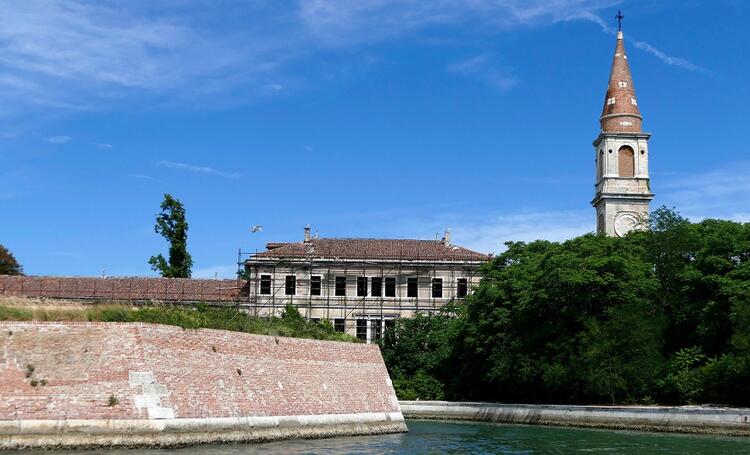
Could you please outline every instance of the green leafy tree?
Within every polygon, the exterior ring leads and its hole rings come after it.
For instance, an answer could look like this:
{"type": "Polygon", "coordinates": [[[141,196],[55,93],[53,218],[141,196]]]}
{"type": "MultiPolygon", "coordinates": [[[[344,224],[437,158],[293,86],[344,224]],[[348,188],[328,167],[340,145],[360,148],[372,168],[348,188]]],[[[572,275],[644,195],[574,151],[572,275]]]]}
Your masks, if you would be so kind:
{"type": "Polygon", "coordinates": [[[23,270],[21,265],[17,261],[11,252],[7,248],[0,244],[0,275],[23,275],[23,270]]]}
{"type": "Polygon", "coordinates": [[[190,278],[193,263],[190,255],[187,250],[187,238],[188,224],[186,220],[186,213],[184,207],[180,201],[169,194],[165,194],[164,199],[160,205],[161,211],[156,218],[155,232],[164,237],[170,243],[168,260],[161,254],[151,257],[148,261],[153,270],[160,272],[163,277],[174,278],[190,278]]]}

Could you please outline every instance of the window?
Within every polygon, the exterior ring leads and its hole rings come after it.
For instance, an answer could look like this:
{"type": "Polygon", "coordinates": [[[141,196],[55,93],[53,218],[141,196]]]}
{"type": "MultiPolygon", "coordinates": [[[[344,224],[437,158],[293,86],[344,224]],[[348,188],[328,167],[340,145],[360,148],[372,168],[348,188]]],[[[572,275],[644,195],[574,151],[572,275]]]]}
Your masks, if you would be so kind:
{"type": "Polygon", "coordinates": [[[310,322],[311,322],[316,324],[320,322],[320,318],[310,318],[310,322]]]}
{"type": "Polygon", "coordinates": [[[459,298],[463,298],[467,296],[468,292],[468,280],[465,278],[459,278],[457,282],[457,297],[459,298]]]}
{"type": "Polygon", "coordinates": [[[357,296],[367,296],[367,277],[357,277],[357,296]]]}
{"type": "Polygon", "coordinates": [[[287,275],[285,281],[285,295],[295,295],[296,293],[296,276],[292,275],[287,275]]]}
{"type": "Polygon", "coordinates": [[[376,297],[381,297],[382,295],[382,283],[383,279],[379,277],[373,277],[371,280],[371,296],[376,297]]]}
{"type": "Polygon", "coordinates": [[[385,323],[385,328],[386,330],[395,328],[395,324],[396,320],[394,319],[388,319],[384,321],[385,323]]]}
{"type": "Polygon", "coordinates": [[[628,84],[627,83],[626,81],[619,81],[619,87],[622,88],[626,88],[628,84]]]}
{"type": "Polygon", "coordinates": [[[357,319],[356,326],[356,337],[361,340],[367,340],[367,320],[365,319],[357,319]]]}
{"type": "Polygon", "coordinates": [[[616,102],[616,98],[614,97],[612,97],[607,100],[607,105],[614,105],[616,102]]]}
{"type": "Polygon", "coordinates": [[[260,294],[266,295],[270,295],[271,293],[271,275],[261,275],[260,288],[260,294]]]}
{"type": "Polygon", "coordinates": [[[395,297],[396,295],[396,281],[395,277],[389,277],[385,278],[385,296],[388,297],[395,297]]]}
{"type": "Polygon", "coordinates": [[[605,220],[604,215],[605,214],[602,213],[598,214],[597,223],[597,232],[601,234],[606,232],[605,231],[605,220]]]}
{"type": "Polygon", "coordinates": [[[345,331],[345,319],[341,319],[337,318],[338,319],[334,319],[334,328],[336,332],[344,333],[345,331]]]}
{"type": "Polygon", "coordinates": [[[335,296],[346,296],[346,277],[344,276],[339,276],[335,277],[335,296]]]}
{"type": "Polygon", "coordinates": [[[378,340],[381,338],[382,334],[382,320],[378,319],[373,319],[375,320],[371,320],[371,325],[372,337],[370,337],[374,340],[378,340]]]}
{"type": "Polygon", "coordinates": [[[631,104],[635,106],[637,106],[637,102],[636,98],[632,97],[631,98],[631,104]]]}
{"type": "Polygon", "coordinates": [[[311,276],[310,281],[310,295],[315,296],[320,296],[321,294],[321,276],[311,276]]]}
{"type": "Polygon", "coordinates": [[[432,297],[435,298],[442,298],[443,294],[443,280],[440,278],[433,278],[432,281],[432,297]]]}
{"type": "Polygon", "coordinates": [[[408,278],[407,281],[407,297],[418,297],[418,279],[416,278],[408,278]]]}
{"type": "Polygon", "coordinates": [[[628,146],[624,146],[619,149],[618,155],[618,159],[619,177],[634,177],[634,152],[632,148],[628,146]]]}

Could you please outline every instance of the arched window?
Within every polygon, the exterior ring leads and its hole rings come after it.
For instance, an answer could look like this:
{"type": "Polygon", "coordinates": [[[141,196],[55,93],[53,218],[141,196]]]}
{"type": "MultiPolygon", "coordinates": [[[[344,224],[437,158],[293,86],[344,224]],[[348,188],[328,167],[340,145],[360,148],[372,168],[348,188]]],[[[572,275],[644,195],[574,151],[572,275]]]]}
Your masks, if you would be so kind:
{"type": "Polygon", "coordinates": [[[634,171],[634,152],[632,148],[628,146],[622,146],[618,152],[618,168],[620,177],[633,177],[635,172],[634,171]]]}

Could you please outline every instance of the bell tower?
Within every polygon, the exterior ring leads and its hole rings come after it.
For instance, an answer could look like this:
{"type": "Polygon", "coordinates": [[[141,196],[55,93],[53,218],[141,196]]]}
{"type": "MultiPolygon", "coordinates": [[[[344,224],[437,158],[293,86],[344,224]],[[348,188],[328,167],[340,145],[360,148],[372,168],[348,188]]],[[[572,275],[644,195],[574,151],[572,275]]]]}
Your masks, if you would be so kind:
{"type": "MultiPolygon", "coordinates": [[[[646,229],[650,202],[655,195],[650,191],[648,161],[649,157],[648,142],[651,134],[642,131],[642,119],[624,46],[623,34],[619,26],[615,52],[602,114],[600,118],[601,132],[593,143],[596,163],[595,196],[591,203],[596,210],[597,233],[620,237],[635,229],[646,229]]],[[[619,23],[623,17],[619,12],[617,18],[619,23]]]]}

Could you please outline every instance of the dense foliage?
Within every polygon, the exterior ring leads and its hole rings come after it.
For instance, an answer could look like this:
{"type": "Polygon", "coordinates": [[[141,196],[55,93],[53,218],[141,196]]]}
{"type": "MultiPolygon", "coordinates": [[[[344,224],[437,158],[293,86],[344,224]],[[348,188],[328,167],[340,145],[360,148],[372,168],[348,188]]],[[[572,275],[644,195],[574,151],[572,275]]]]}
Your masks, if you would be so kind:
{"type": "Polygon", "coordinates": [[[399,321],[383,338],[383,354],[401,398],[576,403],[715,403],[750,405],[750,224],[718,220],[691,223],[674,212],[663,208],[653,213],[651,231],[633,233],[624,238],[586,235],[561,243],[543,241],[507,243],[508,249],[483,267],[483,280],[466,302],[446,313],[399,321]]]}
{"type": "Polygon", "coordinates": [[[281,317],[263,318],[253,316],[230,307],[210,307],[204,304],[192,306],[176,305],[98,305],[70,307],[62,306],[37,306],[21,303],[17,304],[0,305],[0,320],[25,321],[93,321],[116,322],[143,322],[179,326],[186,329],[208,328],[277,336],[341,341],[360,342],[355,338],[336,331],[329,321],[312,322],[305,319],[293,305],[286,305],[281,317]]]}
{"type": "Polygon", "coordinates": [[[149,262],[153,270],[160,272],[163,277],[174,278],[190,278],[193,261],[187,250],[187,237],[188,225],[184,206],[180,201],[169,194],[165,194],[164,199],[160,205],[161,211],[157,216],[154,230],[168,241],[170,245],[169,249],[168,260],[161,254],[150,257],[149,262]]]}
{"type": "Polygon", "coordinates": [[[0,275],[23,275],[23,270],[21,266],[11,252],[7,248],[0,244],[0,275]]]}

